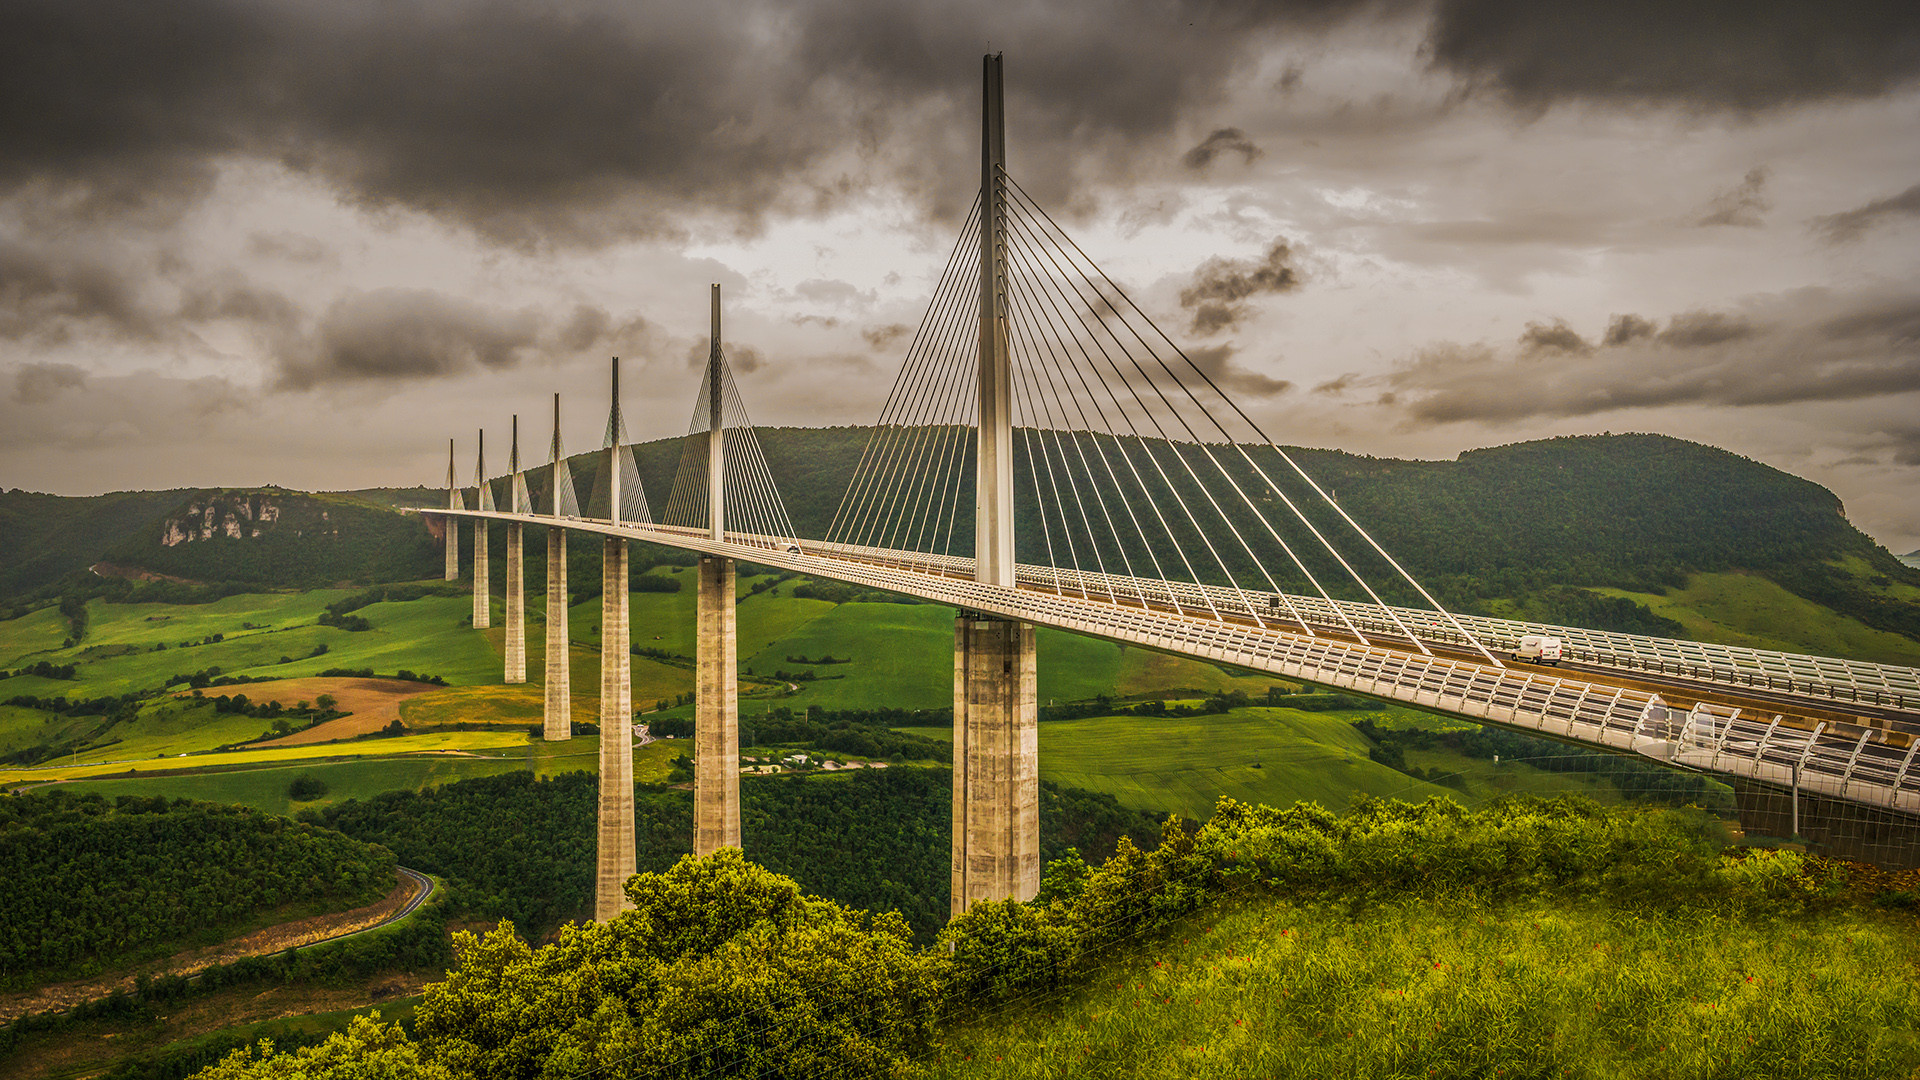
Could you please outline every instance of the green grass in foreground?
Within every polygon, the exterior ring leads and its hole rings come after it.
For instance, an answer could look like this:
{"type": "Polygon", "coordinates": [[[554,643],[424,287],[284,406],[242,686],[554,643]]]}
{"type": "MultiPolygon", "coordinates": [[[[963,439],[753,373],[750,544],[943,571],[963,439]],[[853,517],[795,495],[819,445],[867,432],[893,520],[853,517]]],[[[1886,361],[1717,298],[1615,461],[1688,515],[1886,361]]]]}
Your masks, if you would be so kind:
{"type": "Polygon", "coordinates": [[[1920,664],[1920,644],[1899,634],[1878,630],[1794,594],[1762,576],[1728,572],[1693,574],[1684,588],[1661,594],[1636,593],[1607,588],[1593,590],[1603,595],[1625,597],[1646,606],[1656,614],[1680,622],[1694,639],[1760,648],[1907,665],[1920,664]]]}
{"type": "Polygon", "coordinates": [[[1471,902],[1405,903],[1349,913],[1261,898],[1229,903],[1113,960],[1091,987],[1066,999],[951,1028],[921,1077],[1008,1080],[1064,1076],[1272,1080],[1524,1078],[1583,1080],[1731,1078],[1890,1080],[1920,1071],[1920,948],[1910,929],[1849,913],[1781,921],[1700,914],[1651,915],[1542,902],[1496,907],[1471,902]]]}

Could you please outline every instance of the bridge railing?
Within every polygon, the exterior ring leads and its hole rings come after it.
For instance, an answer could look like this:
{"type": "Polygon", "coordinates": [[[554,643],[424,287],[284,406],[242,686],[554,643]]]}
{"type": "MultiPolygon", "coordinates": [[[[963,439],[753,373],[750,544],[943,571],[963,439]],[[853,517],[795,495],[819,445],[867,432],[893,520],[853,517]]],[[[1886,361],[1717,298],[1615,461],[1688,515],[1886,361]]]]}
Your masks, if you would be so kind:
{"type": "MultiPolygon", "coordinates": [[[[1832,700],[1920,710],[1920,669],[1910,667],[1470,615],[1453,616],[1489,650],[1511,653],[1524,635],[1553,635],[1563,641],[1568,659],[1621,669],[1676,676],[1726,685],[1826,697],[1832,700]]],[[[1428,642],[1465,646],[1472,643],[1433,611],[1289,594],[1257,593],[1194,583],[1148,579],[1022,563],[1015,570],[1019,583],[1060,593],[1173,606],[1188,614],[1250,617],[1276,630],[1299,626],[1291,616],[1297,610],[1313,628],[1339,628],[1350,622],[1367,634],[1402,638],[1404,625],[1428,642]]],[[[971,558],[808,541],[806,548],[931,572],[971,575],[971,558]]]]}
{"type": "MultiPolygon", "coordinates": [[[[730,556],[954,606],[1247,668],[1568,740],[1650,755],[1679,766],[1776,781],[1783,762],[1798,761],[1802,786],[1866,805],[1920,813],[1920,769],[1913,766],[1917,739],[1903,748],[1873,741],[1869,730],[1850,735],[1824,723],[1811,731],[1746,720],[1729,710],[1706,706],[1679,715],[1658,696],[1641,690],[1590,683],[1537,668],[1505,669],[1444,656],[1431,656],[1161,608],[1090,600],[1076,593],[1029,586],[1011,589],[977,583],[952,560],[929,566],[926,556],[807,543],[799,550],[747,536],[714,542],[700,530],[562,518],[562,526],[665,543],[695,551],[730,556]],[[1756,725],[1767,739],[1747,739],[1756,725]]],[[[553,520],[497,512],[431,511],[536,522],[553,520]]]]}

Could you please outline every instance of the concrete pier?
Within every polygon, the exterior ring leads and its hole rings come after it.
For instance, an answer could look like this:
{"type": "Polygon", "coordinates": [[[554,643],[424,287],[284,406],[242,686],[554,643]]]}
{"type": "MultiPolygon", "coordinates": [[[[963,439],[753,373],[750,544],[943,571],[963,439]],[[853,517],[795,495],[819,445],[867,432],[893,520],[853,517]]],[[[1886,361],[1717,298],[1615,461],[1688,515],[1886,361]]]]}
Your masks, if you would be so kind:
{"type": "Polygon", "coordinates": [[[565,530],[551,525],[547,531],[546,657],[543,737],[550,742],[571,738],[570,683],[567,569],[565,530]]]}
{"type": "Polygon", "coordinates": [[[951,914],[959,915],[975,900],[1033,899],[1039,890],[1038,770],[1035,631],[1031,624],[961,613],[955,624],[955,668],[951,914]]]}
{"type": "Polygon", "coordinates": [[[483,518],[476,518],[473,527],[474,562],[472,624],[475,629],[490,629],[490,585],[489,580],[488,521],[483,518]]]}
{"type": "Polygon", "coordinates": [[[519,522],[509,522],[506,527],[506,550],[504,682],[508,684],[526,683],[526,656],[523,554],[523,525],[519,522]]]}
{"type": "Polygon", "coordinates": [[[736,602],[736,571],[733,559],[702,556],[699,567],[697,610],[697,654],[695,735],[695,856],[704,856],[723,847],[740,847],[739,743],[738,732],[736,602]]]}
{"type": "Polygon", "coordinates": [[[628,545],[623,539],[606,538],[603,556],[599,762],[599,799],[595,920],[604,922],[633,907],[624,892],[624,883],[637,872],[633,775],[633,751],[628,604],[628,545]]]}

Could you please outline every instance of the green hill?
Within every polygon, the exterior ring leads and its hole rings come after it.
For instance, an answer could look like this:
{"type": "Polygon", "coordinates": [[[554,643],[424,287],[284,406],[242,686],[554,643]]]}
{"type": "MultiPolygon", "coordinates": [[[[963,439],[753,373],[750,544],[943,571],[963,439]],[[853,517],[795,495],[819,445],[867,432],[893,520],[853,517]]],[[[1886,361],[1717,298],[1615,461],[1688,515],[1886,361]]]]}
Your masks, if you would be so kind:
{"type": "MultiPolygon", "coordinates": [[[[1836,495],[1816,484],[1723,450],[1653,434],[1565,437],[1465,452],[1454,461],[1403,461],[1304,448],[1295,457],[1410,570],[1447,602],[1462,609],[1642,633],[1769,640],[1788,648],[1816,648],[1833,639],[1883,659],[1903,658],[1920,635],[1920,573],[1851,526],[1836,495]],[[1699,588],[1706,575],[1755,575],[1844,622],[1802,639],[1715,618],[1713,597],[1658,601],[1699,588]]],[[[440,503],[439,491],[382,489],[320,495],[263,490],[134,493],[75,500],[21,492],[0,493],[0,536],[22,555],[0,573],[0,596],[31,592],[102,558],[138,571],[202,581],[278,587],[432,577],[439,567],[438,544],[418,519],[392,512],[397,506],[440,503]]],[[[796,528],[803,536],[825,535],[872,432],[864,427],[760,429],[759,436],[796,528]]],[[[687,441],[676,437],[637,445],[640,473],[654,507],[665,505],[687,441]]],[[[576,600],[597,593],[598,544],[590,539],[569,545],[576,600]]],[[[1046,559],[1037,505],[1028,491],[1019,501],[1021,559],[1046,559]]],[[[570,459],[582,506],[590,504],[606,457],[595,452],[570,459]]],[[[1284,589],[1309,587],[1283,554],[1254,544],[1254,554],[1284,589]]],[[[1136,563],[1179,562],[1176,546],[1164,536],[1148,549],[1131,540],[1136,563]]],[[[1391,599],[1408,600],[1383,564],[1349,553],[1391,599]]],[[[636,571],[686,559],[679,552],[637,549],[636,571]]],[[[526,474],[536,506],[551,499],[551,468],[526,474]]],[[[544,544],[530,536],[527,572],[544,572],[544,544]]],[[[1245,555],[1226,554],[1235,573],[1258,579],[1245,555]]],[[[1241,514],[1242,534],[1259,538],[1265,530],[1241,514]]],[[[970,551],[970,530],[955,536],[955,553],[970,551]]],[[[1330,582],[1343,576],[1331,564],[1314,567],[1330,582]]],[[[503,570],[504,545],[495,543],[491,559],[503,570]]],[[[495,481],[495,501],[505,501],[505,482],[495,481]]],[[[1205,501],[1190,482],[1182,496],[1205,501]]],[[[1248,472],[1247,490],[1262,489],[1248,472]]]]}

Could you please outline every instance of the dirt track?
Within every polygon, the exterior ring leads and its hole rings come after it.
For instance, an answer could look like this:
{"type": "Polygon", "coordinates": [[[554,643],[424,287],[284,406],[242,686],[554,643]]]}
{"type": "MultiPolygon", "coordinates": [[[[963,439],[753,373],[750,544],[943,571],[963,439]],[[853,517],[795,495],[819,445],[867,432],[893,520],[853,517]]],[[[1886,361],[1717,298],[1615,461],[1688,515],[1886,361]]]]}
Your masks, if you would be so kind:
{"type": "MultiPolygon", "coordinates": [[[[145,965],[137,972],[152,978],[176,975],[184,976],[251,956],[269,955],[367,930],[408,912],[432,883],[403,869],[395,888],[377,903],[359,908],[275,925],[219,944],[185,952],[157,964],[145,965]]],[[[32,991],[0,997],[0,1024],[29,1013],[59,1011],[135,988],[135,973],[123,973],[112,976],[45,986],[32,991]]]]}

